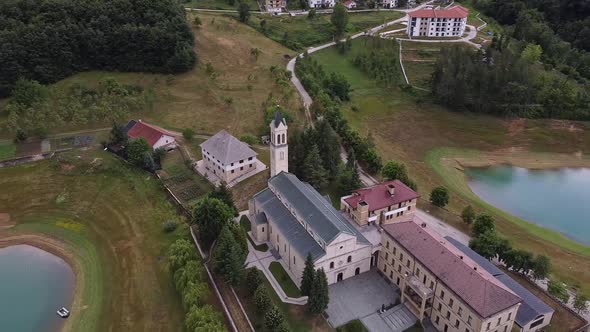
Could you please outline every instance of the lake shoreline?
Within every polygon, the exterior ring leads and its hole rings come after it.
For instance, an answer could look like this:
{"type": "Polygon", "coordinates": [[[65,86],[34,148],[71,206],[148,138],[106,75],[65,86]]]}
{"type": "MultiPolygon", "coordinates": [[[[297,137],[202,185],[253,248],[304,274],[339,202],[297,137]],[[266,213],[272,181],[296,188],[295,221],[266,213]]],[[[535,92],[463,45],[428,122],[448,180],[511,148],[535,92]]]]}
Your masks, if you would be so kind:
{"type": "Polygon", "coordinates": [[[484,168],[501,165],[505,165],[529,169],[530,170],[548,170],[564,168],[585,168],[590,167],[590,157],[581,153],[571,154],[542,153],[502,151],[487,152],[480,152],[472,156],[458,157],[453,157],[447,158],[454,160],[462,171],[465,168],[484,168]]]}
{"type": "Polygon", "coordinates": [[[74,254],[67,250],[68,245],[64,242],[53,237],[38,233],[13,233],[9,234],[0,235],[0,248],[3,248],[18,245],[27,245],[38,248],[64,260],[70,267],[74,273],[75,281],[73,292],[73,299],[70,311],[75,315],[67,319],[66,318],[60,332],[71,332],[76,311],[71,310],[74,309],[78,310],[82,309],[81,301],[82,299],[80,291],[83,287],[84,278],[81,272],[81,268],[74,254]]]}

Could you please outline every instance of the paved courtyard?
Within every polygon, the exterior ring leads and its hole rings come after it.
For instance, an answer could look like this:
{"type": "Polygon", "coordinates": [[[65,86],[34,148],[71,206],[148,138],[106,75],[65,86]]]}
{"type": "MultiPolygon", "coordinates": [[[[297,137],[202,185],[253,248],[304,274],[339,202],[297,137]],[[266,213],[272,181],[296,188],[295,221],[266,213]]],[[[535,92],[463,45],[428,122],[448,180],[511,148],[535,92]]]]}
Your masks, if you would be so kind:
{"type": "Polygon", "coordinates": [[[334,284],[329,286],[329,293],[330,301],[326,311],[329,323],[335,328],[341,326],[354,319],[361,319],[379,311],[383,304],[387,306],[394,302],[399,296],[396,292],[397,286],[389,283],[374,270],[370,271],[334,284]]]}

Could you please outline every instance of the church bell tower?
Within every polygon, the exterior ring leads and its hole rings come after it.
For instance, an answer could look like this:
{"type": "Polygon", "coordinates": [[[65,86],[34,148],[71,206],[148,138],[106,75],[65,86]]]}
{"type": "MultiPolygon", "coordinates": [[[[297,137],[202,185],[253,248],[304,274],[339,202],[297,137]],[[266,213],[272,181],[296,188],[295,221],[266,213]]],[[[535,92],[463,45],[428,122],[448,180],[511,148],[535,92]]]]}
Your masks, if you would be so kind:
{"type": "Polygon", "coordinates": [[[277,107],[274,118],[270,124],[270,159],[271,177],[283,172],[288,172],[288,162],[287,127],[286,121],[280,112],[277,107]]]}

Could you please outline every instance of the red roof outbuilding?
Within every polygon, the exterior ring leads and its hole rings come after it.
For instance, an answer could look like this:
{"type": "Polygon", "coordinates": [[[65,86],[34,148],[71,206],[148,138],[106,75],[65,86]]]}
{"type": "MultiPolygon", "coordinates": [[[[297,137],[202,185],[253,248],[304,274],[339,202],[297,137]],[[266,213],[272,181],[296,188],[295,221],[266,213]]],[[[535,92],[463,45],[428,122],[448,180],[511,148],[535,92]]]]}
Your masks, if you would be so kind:
{"type": "Polygon", "coordinates": [[[345,202],[353,208],[357,207],[358,203],[363,201],[367,203],[370,210],[378,210],[390,206],[414,199],[419,197],[419,195],[405,184],[398,180],[392,180],[368,187],[360,189],[354,190],[352,195],[344,199],[345,202]],[[389,192],[389,188],[390,184],[394,189],[394,193],[392,196],[389,192]]]}
{"type": "Polygon", "coordinates": [[[147,141],[150,146],[152,146],[164,135],[172,136],[174,135],[160,127],[146,123],[140,120],[128,130],[127,134],[129,138],[143,138],[147,141]]]}
{"type": "Polygon", "coordinates": [[[463,6],[458,5],[448,8],[437,9],[433,8],[425,8],[410,12],[407,14],[411,17],[424,18],[465,18],[468,16],[469,10],[463,6]]]}

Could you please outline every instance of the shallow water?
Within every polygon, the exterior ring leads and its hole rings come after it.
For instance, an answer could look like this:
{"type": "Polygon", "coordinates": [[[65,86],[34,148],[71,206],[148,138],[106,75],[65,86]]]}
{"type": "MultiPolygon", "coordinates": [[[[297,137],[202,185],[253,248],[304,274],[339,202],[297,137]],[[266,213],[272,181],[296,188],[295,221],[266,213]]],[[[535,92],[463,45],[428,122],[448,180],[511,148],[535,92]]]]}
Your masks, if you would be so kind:
{"type": "Polygon", "coordinates": [[[62,259],[52,254],[32,246],[24,245],[16,245],[0,249],[0,331],[23,332],[54,332],[59,330],[63,324],[63,319],[56,315],[56,310],[64,306],[69,309],[72,302],[75,283],[75,276],[70,266],[62,259]]]}
{"type": "Polygon", "coordinates": [[[548,170],[532,170],[504,165],[485,168],[471,168],[466,170],[469,185],[472,191],[485,201],[516,216],[539,225],[559,232],[581,243],[590,245],[590,168],[567,168],[548,170]]]}

